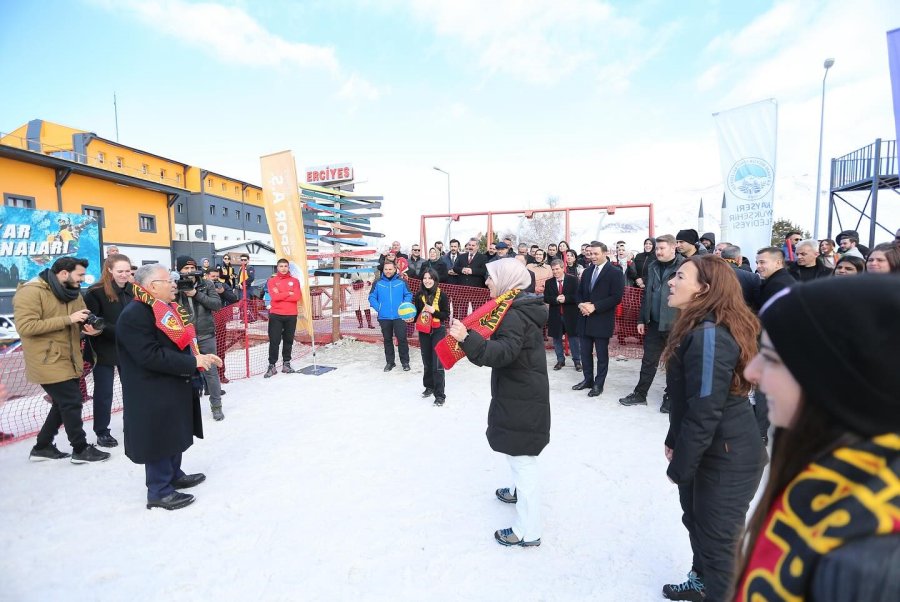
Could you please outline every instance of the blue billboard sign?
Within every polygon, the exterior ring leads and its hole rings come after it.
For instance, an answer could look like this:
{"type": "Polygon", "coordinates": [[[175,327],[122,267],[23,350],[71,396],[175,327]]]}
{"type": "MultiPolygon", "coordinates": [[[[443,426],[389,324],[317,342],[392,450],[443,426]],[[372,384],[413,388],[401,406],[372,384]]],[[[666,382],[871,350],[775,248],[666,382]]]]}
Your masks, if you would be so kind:
{"type": "Polygon", "coordinates": [[[95,217],[86,215],[4,206],[0,206],[0,289],[15,289],[18,283],[30,280],[60,257],[71,256],[89,259],[89,265],[83,286],[88,286],[100,280],[102,264],[100,227],[95,217]]]}

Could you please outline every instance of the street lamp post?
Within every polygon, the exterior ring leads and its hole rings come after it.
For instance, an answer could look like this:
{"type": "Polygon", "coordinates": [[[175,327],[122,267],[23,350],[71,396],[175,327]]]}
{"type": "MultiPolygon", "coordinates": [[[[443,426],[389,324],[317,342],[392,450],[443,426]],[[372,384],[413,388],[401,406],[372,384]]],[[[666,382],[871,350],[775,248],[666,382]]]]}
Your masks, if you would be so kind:
{"type": "Polygon", "coordinates": [[[450,226],[452,219],[450,215],[451,211],[450,180],[450,174],[447,172],[436,166],[433,169],[442,173],[447,176],[447,204],[448,202],[447,211],[448,214],[446,232],[445,241],[449,246],[450,232],[450,226]]]}
{"type": "Polygon", "coordinates": [[[829,58],[824,61],[825,76],[823,76],[821,106],[819,148],[817,170],[817,175],[814,222],[814,232],[813,236],[817,241],[819,238],[819,226],[821,183],[822,161],[822,153],[824,121],[825,86],[828,70],[833,66],[835,62],[833,58],[829,58]]]}

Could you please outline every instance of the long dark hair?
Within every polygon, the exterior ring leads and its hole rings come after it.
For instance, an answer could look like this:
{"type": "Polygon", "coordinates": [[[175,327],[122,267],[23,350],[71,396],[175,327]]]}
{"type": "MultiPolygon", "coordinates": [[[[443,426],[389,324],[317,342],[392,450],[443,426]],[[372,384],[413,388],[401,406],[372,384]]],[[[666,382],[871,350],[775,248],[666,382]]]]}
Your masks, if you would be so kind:
{"type": "Polygon", "coordinates": [[[747,568],[750,556],[764,528],[771,509],[790,482],[796,478],[809,464],[826,455],[835,449],[858,442],[862,438],[842,427],[816,404],[809,403],[802,397],[793,425],[789,428],[776,428],[773,435],[773,443],[769,477],[762,495],[749,521],[738,548],[734,588],[739,585],[747,568]]]}
{"type": "Polygon", "coordinates": [[[430,267],[429,267],[422,271],[422,282],[420,290],[427,306],[433,304],[434,298],[439,288],[439,277],[436,270],[430,267]],[[427,288],[424,283],[424,277],[426,274],[430,275],[435,285],[430,289],[427,288]]]}
{"type": "Polygon", "coordinates": [[[131,261],[127,256],[120,254],[111,254],[104,261],[101,270],[101,277],[100,281],[91,286],[90,289],[100,288],[104,288],[104,293],[110,303],[114,303],[119,301],[118,292],[111,270],[115,263],[120,262],[127,262],[130,269],[131,261]]]}
{"type": "Polygon", "coordinates": [[[734,394],[747,394],[750,390],[750,384],[743,375],[744,369],[757,353],[760,328],[759,320],[747,307],[740,284],[733,270],[726,261],[716,255],[694,255],[682,264],[692,263],[698,270],[698,283],[707,286],[707,290],[697,295],[688,306],[681,310],[668,338],[668,342],[663,354],[663,362],[667,361],[687,334],[701,323],[707,315],[712,314],[716,325],[722,325],[727,328],[740,349],[740,355],[732,377],[730,392],[734,394]]]}

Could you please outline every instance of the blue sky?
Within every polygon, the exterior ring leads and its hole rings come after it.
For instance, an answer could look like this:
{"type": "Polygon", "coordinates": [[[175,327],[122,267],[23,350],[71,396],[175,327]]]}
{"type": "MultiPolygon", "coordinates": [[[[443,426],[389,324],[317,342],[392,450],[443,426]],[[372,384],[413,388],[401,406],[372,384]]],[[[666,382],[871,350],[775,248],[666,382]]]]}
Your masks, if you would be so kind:
{"type": "Polygon", "coordinates": [[[896,0],[740,2],[598,2],[587,0],[454,1],[418,0],[274,2],[216,2],[104,0],[33,2],[6,0],[0,7],[4,30],[0,71],[6,90],[0,114],[0,131],[10,130],[35,117],[115,137],[112,95],[118,96],[120,139],[123,143],[250,181],[259,183],[259,155],[293,149],[299,168],[331,162],[353,162],[362,193],[386,195],[384,228],[390,236],[416,234],[419,215],[446,209],[446,179],[432,165],[450,172],[454,211],[542,207],[551,194],[564,206],[651,201],[677,218],[702,197],[714,205],[723,190],[712,113],[773,96],[780,105],[775,215],[787,215],[811,226],[824,58],[837,59],[828,77],[824,154],[827,160],[883,138],[894,139],[885,32],[900,25],[900,4],[896,0]]]}

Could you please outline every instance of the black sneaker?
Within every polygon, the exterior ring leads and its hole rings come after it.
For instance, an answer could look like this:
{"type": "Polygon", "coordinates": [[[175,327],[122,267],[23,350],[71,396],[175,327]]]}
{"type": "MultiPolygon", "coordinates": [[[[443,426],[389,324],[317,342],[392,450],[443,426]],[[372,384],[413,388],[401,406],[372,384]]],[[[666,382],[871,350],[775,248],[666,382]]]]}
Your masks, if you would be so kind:
{"type": "Polygon", "coordinates": [[[402,367],[403,371],[410,371],[411,369],[410,364],[406,363],[401,365],[403,366],[402,367]]]}
{"type": "Polygon", "coordinates": [[[387,363],[384,368],[384,372],[388,372],[392,370],[395,366],[395,364],[393,363],[387,363]]]}
{"type": "Polygon", "coordinates": [[[619,399],[619,403],[624,406],[643,405],[647,405],[647,401],[646,396],[642,395],[637,392],[633,392],[625,397],[619,399]]]}
{"type": "Polygon", "coordinates": [[[291,362],[283,362],[282,365],[282,373],[295,373],[298,371],[294,369],[293,369],[290,363],[291,362]]]}
{"type": "Polygon", "coordinates": [[[70,457],[71,454],[62,452],[52,443],[44,448],[38,449],[37,447],[33,447],[29,455],[29,460],[34,461],[40,461],[64,459],[65,458],[70,457]]]}
{"type": "Polygon", "coordinates": [[[701,602],[706,599],[705,588],[701,579],[694,571],[689,571],[687,581],[679,584],[668,584],[663,586],[662,591],[663,596],[670,600],[676,600],[697,602],[701,602]]]}
{"type": "Polygon", "coordinates": [[[434,392],[435,391],[431,388],[425,388],[421,395],[424,398],[430,397],[434,392]]]}
{"type": "Polygon", "coordinates": [[[108,432],[101,433],[97,435],[97,445],[101,447],[109,448],[118,447],[118,441],[108,432]]]}
{"type": "Polygon", "coordinates": [[[71,457],[71,463],[76,464],[99,462],[105,461],[109,459],[111,454],[97,449],[93,445],[89,445],[80,452],[73,453],[71,457]]]}
{"type": "Polygon", "coordinates": [[[435,398],[433,405],[439,407],[443,406],[445,402],[445,397],[441,396],[435,398]]]}
{"type": "Polygon", "coordinates": [[[277,370],[274,364],[269,364],[267,371],[264,375],[264,378],[269,378],[277,374],[277,370]]]}
{"type": "Polygon", "coordinates": [[[146,505],[147,509],[157,508],[163,508],[170,511],[179,509],[188,506],[196,500],[193,495],[183,493],[176,491],[159,500],[148,501],[146,505]]]}
{"type": "Polygon", "coordinates": [[[660,408],[660,412],[666,414],[670,413],[670,398],[668,394],[664,394],[662,403],[660,408]]]}

